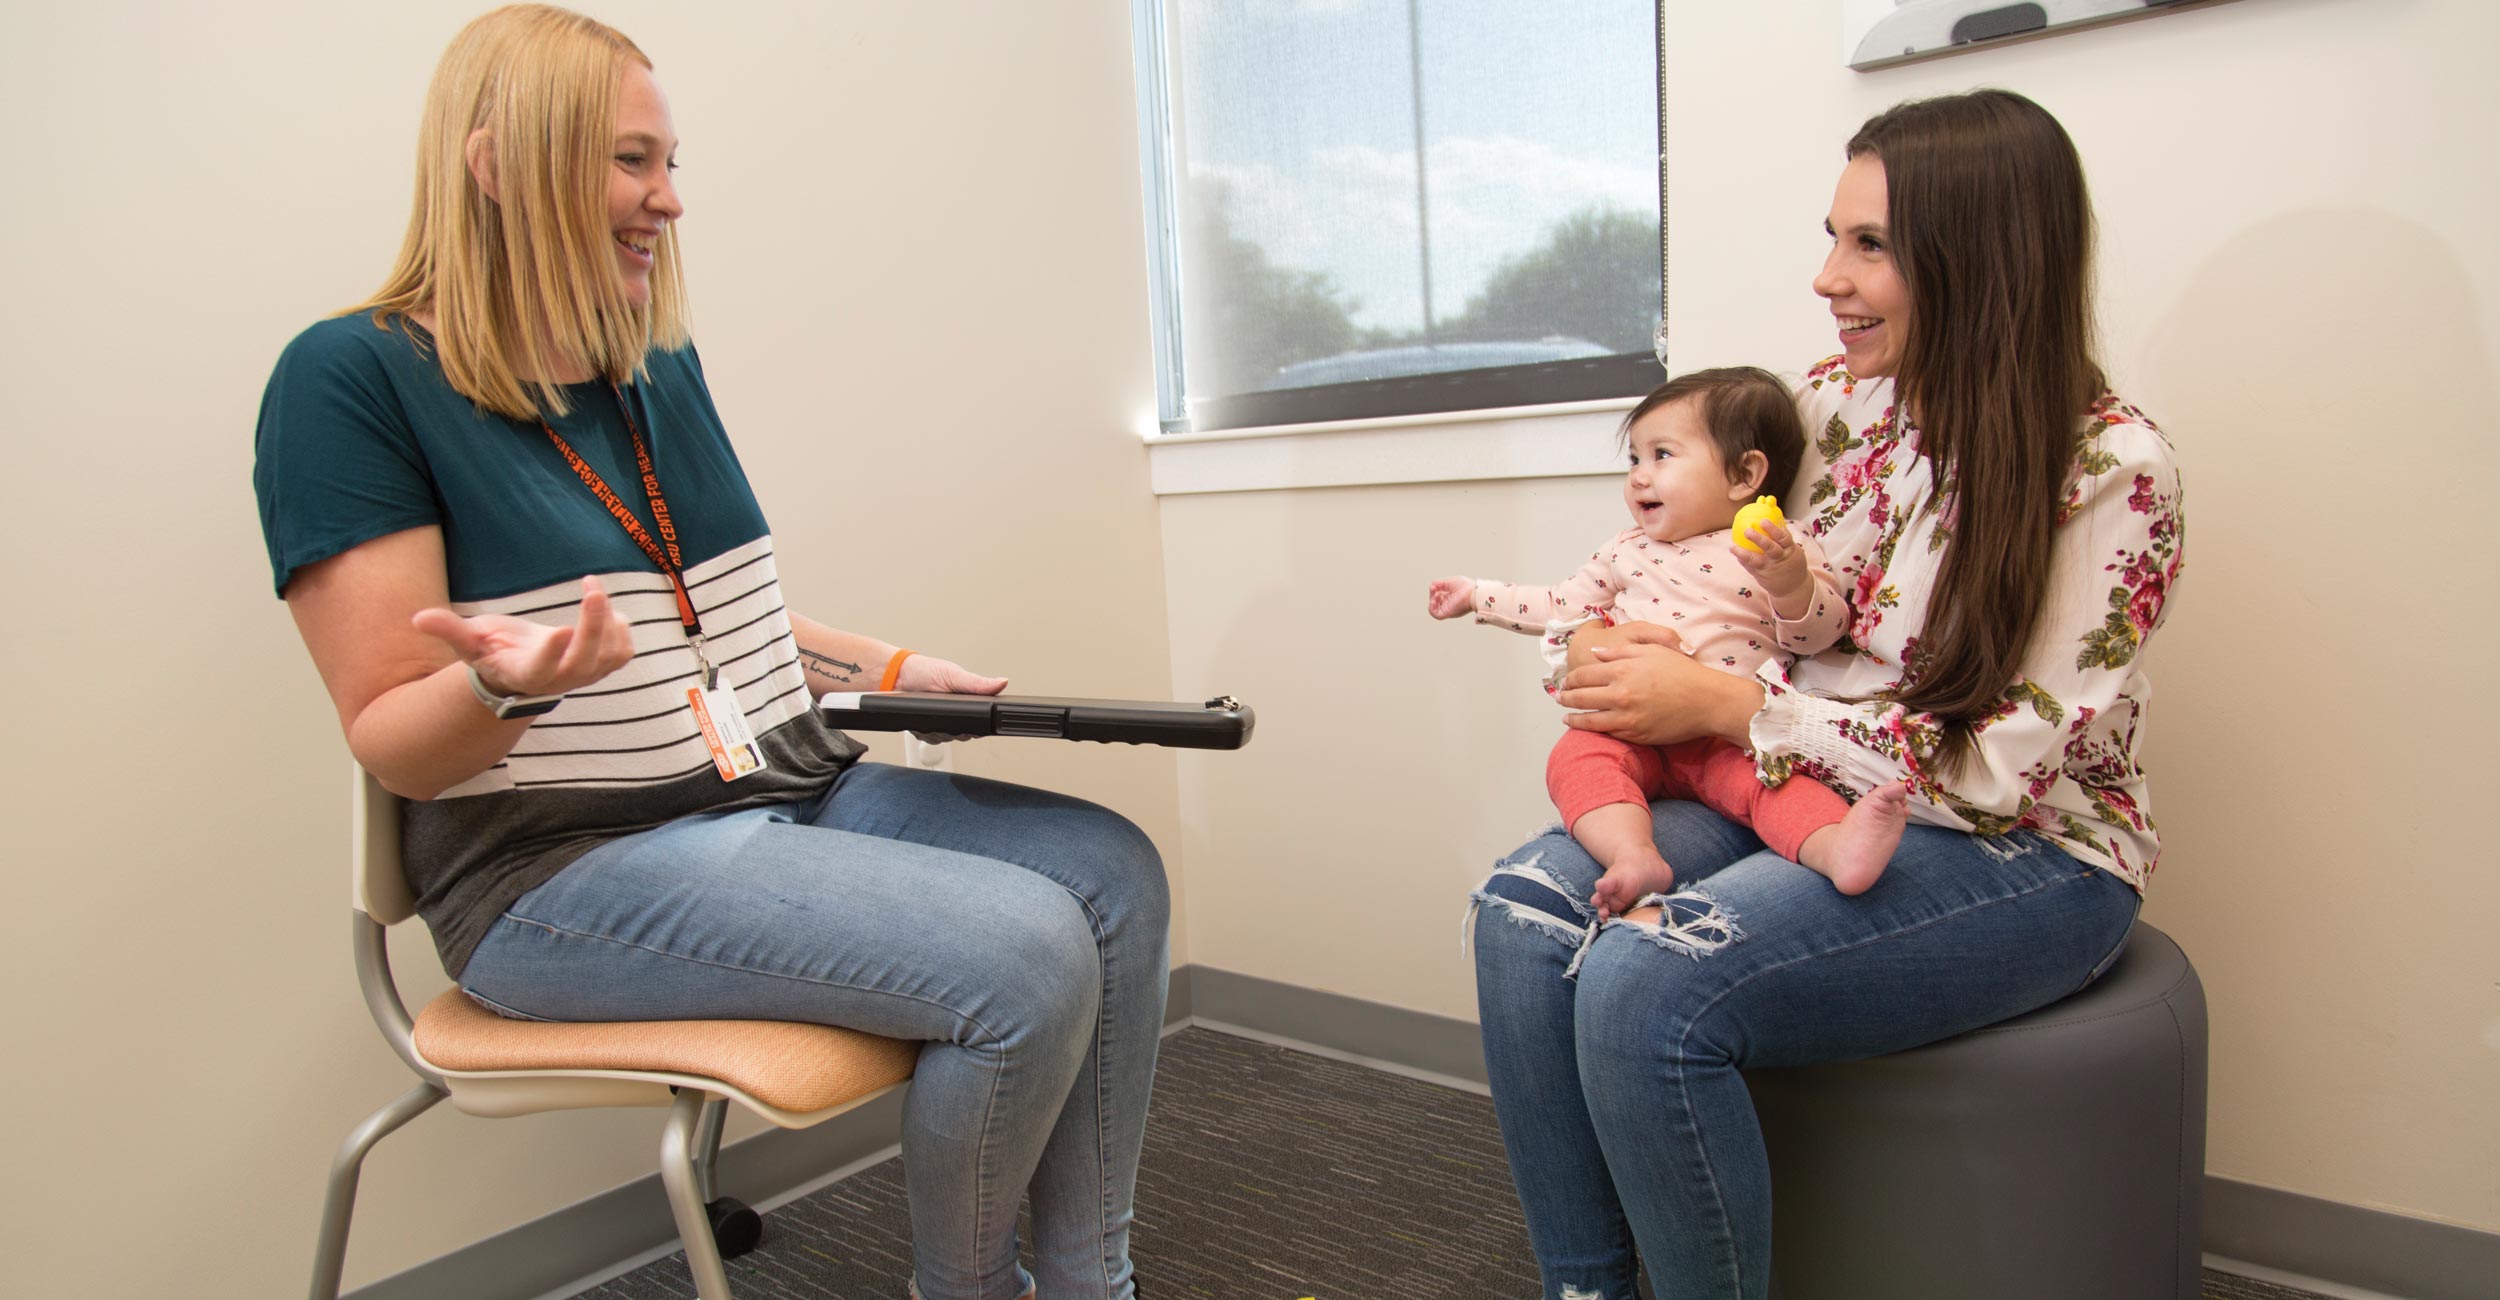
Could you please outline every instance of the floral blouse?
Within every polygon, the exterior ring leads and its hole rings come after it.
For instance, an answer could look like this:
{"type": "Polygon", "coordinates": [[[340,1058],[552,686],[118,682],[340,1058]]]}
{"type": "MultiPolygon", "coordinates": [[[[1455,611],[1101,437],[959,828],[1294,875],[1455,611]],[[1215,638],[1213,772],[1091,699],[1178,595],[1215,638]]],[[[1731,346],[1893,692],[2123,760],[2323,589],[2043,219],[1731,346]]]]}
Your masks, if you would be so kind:
{"type": "Polygon", "coordinates": [[[2151,686],[2137,662],[2182,571],[2183,498],[2168,439],[2141,413],[2105,392],[2088,413],[2077,436],[2072,484],[2059,511],[2050,589],[2018,676],[1975,729],[1962,768],[1951,776],[1927,760],[1943,728],[1935,716],[1886,702],[1915,643],[1953,521],[1950,494],[1939,492],[1916,430],[1895,411],[1891,380],[1854,380],[1836,356],[1809,370],[1798,403],[1812,438],[1798,482],[1805,509],[1790,511],[1826,548],[1850,607],[1850,624],[1839,646],[1783,668],[1774,660],[1756,671],[1767,699],[1750,726],[1760,774],[1767,785],[1805,774],[1854,797],[1891,781],[1907,780],[1915,821],[1988,835],[2035,830],[2083,861],[2113,871],[2141,891],[2158,860],[2159,843],[2139,754],[2151,686]]]}

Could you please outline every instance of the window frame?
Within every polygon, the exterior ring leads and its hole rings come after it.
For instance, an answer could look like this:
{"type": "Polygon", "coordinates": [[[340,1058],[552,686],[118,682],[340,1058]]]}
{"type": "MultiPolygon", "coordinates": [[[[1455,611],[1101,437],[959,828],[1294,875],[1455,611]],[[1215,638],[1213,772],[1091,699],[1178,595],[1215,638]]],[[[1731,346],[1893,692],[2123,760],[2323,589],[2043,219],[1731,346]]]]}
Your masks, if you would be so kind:
{"type": "Polygon", "coordinates": [[[1339,426],[1391,420],[1595,402],[1624,405],[1653,389],[1666,373],[1668,276],[1664,0],[1652,5],[1657,95],[1657,166],[1660,257],[1659,320],[1651,354],[1621,353],[1597,357],[1416,375],[1202,398],[1188,401],[1182,342],[1179,200],[1172,104],[1169,6],[1179,0],[1132,0],[1150,317],[1157,405],[1150,441],[1206,435],[1262,436],[1301,427],[1339,426]]]}

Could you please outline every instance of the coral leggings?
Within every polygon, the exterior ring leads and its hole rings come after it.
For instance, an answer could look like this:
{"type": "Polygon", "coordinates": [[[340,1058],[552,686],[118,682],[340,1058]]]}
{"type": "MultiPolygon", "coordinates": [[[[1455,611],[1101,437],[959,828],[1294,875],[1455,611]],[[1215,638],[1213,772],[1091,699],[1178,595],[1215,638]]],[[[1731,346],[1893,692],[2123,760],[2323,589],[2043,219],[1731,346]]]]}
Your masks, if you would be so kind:
{"type": "Polygon", "coordinates": [[[1850,806],[1839,794],[1810,778],[1794,778],[1773,789],[1762,785],[1748,751],[1722,739],[1712,738],[1661,747],[1632,744],[1596,731],[1568,729],[1549,754],[1546,785],[1567,830],[1594,808],[1617,803],[1648,804],[1653,798],[1666,797],[1692,800],[1755,832],[1770,850],[1796,862],[1806,838],[1817,829],[1841,821],[1850,806]]]}

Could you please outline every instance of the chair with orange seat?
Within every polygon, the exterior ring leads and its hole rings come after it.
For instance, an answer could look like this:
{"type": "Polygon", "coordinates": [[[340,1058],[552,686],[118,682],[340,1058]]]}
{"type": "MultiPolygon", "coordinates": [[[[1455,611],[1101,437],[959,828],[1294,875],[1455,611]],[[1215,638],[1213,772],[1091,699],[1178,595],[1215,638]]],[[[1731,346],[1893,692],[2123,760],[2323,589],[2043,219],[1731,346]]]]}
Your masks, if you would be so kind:
{"type": "Polygon", "coordinates": [[[661,1133],[660,1173],[700,1300],[730,1300],[723,1260],[752,1248],[761,1237],[761,1220],[742,1203],[716,1195],[713,1175],[727,1104],[733,1100],[784,1129],[808,1127],[859,1106],[909,1081],[920,1045],[829,1026],[765,1021],[689,1021],[554,1023],[503,1019],[452,988],[411,1018],[390,969],[385,932],[416,912],[400,863],[400,801],[361,769],[355,772],[351,856],[355,966],[364,997],[383,1036],[420,1082],[351,1130],[332,1165],[310,1292],[312,1300],[337,1300],[361,1162],[377,1142],[448,1096],[457,1108],[474,1115],[504,1117],[552,1110],[620,1106],[665,1106],[671,1110],[661,1133]]]}

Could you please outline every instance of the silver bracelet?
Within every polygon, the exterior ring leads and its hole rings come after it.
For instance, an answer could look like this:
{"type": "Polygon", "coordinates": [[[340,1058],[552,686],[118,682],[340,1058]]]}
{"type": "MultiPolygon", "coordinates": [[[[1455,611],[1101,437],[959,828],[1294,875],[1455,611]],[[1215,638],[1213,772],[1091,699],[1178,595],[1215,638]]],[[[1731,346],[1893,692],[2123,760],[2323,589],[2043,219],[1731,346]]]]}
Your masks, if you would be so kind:
{"type": "Polygon", "coordinates": [[[553,710],[564,698],[561,694],[547,695],[503,695],[495,693],[484,682],[474,664],[467,664],[466,669],[468,681],[476,698],[500,720],[540,716],[553,710]]]}

